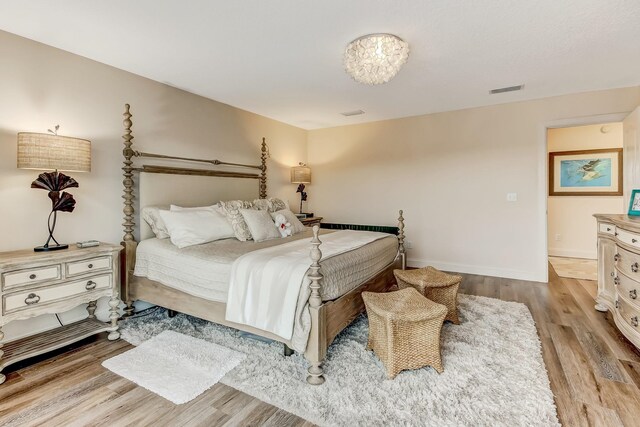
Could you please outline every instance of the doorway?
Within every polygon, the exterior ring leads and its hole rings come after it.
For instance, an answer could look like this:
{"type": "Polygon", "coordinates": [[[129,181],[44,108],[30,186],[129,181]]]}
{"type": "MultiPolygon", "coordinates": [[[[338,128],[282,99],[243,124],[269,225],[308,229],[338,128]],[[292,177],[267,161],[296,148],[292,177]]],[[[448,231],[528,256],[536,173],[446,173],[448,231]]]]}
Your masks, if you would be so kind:
{"type": "Polygon", "coordinates": [[[621,122],[605,122],[588,125],[548,128],[546,137],[549,178],[547,198],[547,238],[549,262],[560,277],[587,280],[597,280],[597,237],[596,222],[593,214],[599,213],[610,214],[621,214],[625,212],[622,194],[610,194],[622,189],[622,185],[618,185],[618,163],[622,168],[623,126],[621,122]]]}

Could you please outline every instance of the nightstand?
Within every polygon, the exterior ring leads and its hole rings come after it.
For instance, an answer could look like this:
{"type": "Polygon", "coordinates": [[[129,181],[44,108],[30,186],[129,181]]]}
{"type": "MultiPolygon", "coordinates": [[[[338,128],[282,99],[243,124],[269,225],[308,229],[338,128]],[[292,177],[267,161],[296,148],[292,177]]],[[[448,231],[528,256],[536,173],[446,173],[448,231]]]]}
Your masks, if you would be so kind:
{"type": "Polygon", "coordinates": [[[323,218],[324,217],[319,217],[313,216],[315,217],[304,218],[306,219],[300,219],[301,223],[307,227],[312,227],[315,225],[321,226],[320,225],[323,218]]]}
{"type": "MultiPolygon", "coordinates": [[[[8,365],[67,345],[103,331],[109,331],[109,340],[117,340],[120,336],[118,329],[118,306],[120,302],[118,296],[120,280],[119,257],[122,246],[102,243],[98,246],[89,248],[78,248],[74,245],[65,250],[46,252],[34,252],[32,249],[0,253],[0,294],[1,298],[0,321],[0,372],[8,365]],[[11,321],[25,319],[45,314],[58,313],[69,310],[83,303],[88,303],[87,311],[89,315],[86,319],[28,337],[10,342],[3,346],[2,341],[4,337],[2,327],[11,321]],[[110,323],[103,323],[95,318],[96,300],[109,295],[110,323]]],[[[5,376],[0,373],[0,385],[5,381],[5,376]]]]}

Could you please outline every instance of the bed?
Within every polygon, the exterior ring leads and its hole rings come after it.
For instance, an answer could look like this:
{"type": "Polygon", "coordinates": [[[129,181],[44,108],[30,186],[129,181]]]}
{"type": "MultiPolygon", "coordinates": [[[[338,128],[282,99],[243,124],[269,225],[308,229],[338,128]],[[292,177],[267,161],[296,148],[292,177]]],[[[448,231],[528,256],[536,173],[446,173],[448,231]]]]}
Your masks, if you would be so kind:
{"type": "MultiPolygon", "coordinates": [[[[176,175],[194,177],[211,177],[224,181],[225,192],[236,187],[227,182],[250,182],[260,199],[267,199],[267,169],[268,149],[264,138],[262,142],[260,164],[255,165],[163,155],[133,150],[132,116],[127,103],[124,115],[124,162],[123,166],[124,208],[121,295],[126,305],[124,317],[133,315],[133,301],[140,300],[277,341],[303,354],[309,363],[307,382],[316,386],[324,382],[323,362],[328,348],[334,338],[365,309],[360,293],[365,291],[386,292],[395,284],[393,269],[405,268],[404,219],[400,210],[397,227],[385,227],[389,234],[381,236],[355,249],[323,257],[322,252],[322,241],[338,237],[335,230],[313,228],[286,238],[256,242],[241,242],[235,239],[221,240],[178,250],[168,239],[142,238],[139,243],[134,236],[134,231],[143,225],[136,214],[134,201],[144,194],[137,182],[141,176],[176,175]],[[309,262],[302,288],[299,292],[292,335],[286,337],[242,323],[230,322],[226,316],[231,268],[240,257],[259,254],[301,245],[308,246],[309,262]],[[218,169],[188,168],[165,165],[170,160],[205,163],[218,169]],[[134,158],[153,158],[161,161],[159,165],[134,165],[134,158]]],[[[361,229],[365,226],[335,225],[331,228],[361,229]]]]}

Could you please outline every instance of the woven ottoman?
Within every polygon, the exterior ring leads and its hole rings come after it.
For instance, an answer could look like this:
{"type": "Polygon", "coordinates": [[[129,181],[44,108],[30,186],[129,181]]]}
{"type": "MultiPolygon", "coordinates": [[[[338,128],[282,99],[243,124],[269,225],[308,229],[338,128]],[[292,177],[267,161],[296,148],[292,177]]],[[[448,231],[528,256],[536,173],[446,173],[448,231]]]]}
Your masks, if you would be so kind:
{"type": "Polygon", "coordinates": [[[447,315],[444,321],[450,321],[455,324],[459,324],[459,320],[457,306],[457,295],[459,286],[462,280],[462,276],[444,273],[430,266],[425,268],[406,270],[393,270],[399,289],[413,288],[432,301],[443,305],[447,307],[447,315]]]}
{"type": "Polygon", "coordinates": [[[362,295],[369,320],[369,333],[367,349],[373,350],[385,366],[387,377],[393,379],[400,371],[408,369],[416,369],[426,366],[431,366],[440,374],[443,370],[440,349],[440,336],[443,323],[447,310],[445,306],[431,301],[425,298],[413,288],[409,288],[393,292],[383,293],[362,292],[362,295]]]}

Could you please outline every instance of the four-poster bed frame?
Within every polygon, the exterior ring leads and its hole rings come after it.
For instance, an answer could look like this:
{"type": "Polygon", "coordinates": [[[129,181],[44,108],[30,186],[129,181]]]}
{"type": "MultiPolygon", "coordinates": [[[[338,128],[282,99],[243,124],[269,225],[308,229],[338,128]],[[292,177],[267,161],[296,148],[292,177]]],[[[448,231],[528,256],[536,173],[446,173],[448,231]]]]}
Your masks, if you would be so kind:
{"type": "MultiPolygon", "coordinates": [[[[124,115],[124,161],[123,165],[124,235],[122,244],[124,249],[121,255],[121,268],[122,298],[126,305],[124,317],[132,316],[134,310],[133,305],[134,300],[143,300],[163,307],[278,341],[287,345],[291,342],[267,332],[225,320],[226,304],[199,298],[149,279],[133,275],[136,258],[137,243],[133,234],[136,223],[134,216],[134,177],[136,173],[152,173],[254,179],[258,181],[259,198],[267,198],[267,167],[268,149],[264,137],[261,148],[261,165],[253,165],[162,155],[137,151],[132,148],[133,140],[130,106],[126,103],[124,115]],[[216,166],[222,165],[255,170],[260,172],[237,172],[149,165],[134,167],[133,157],[177,160],[204,163],[216,166]]],[[[353,290],[334,300],[322,302],[321,242],[318,236],[318,227],[314,226],[310,254],[311,261],[309,277],[311,281],[309,302],[311,318],[311,329],[305,355],[310,364],[307,380],[310,384],[318,385],[324,382],[322,364],[329,346],[336,336],[354,320],[365,309],[361,294],[365,291],[386,292],[395,284],[393,269],[405,268],[404,221],[401,210],[398,220],[399,250],[395,260],[382,271],[353,290]]]]}

